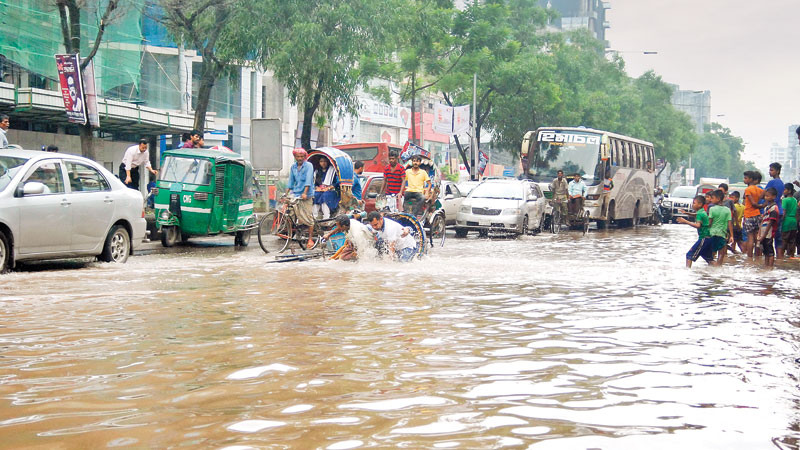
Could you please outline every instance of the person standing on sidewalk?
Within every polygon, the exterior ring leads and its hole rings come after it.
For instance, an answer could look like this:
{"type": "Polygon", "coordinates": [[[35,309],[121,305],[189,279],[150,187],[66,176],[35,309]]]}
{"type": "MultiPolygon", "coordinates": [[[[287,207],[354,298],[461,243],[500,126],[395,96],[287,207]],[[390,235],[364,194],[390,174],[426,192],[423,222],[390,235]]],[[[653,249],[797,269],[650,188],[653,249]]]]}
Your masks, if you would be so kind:
{"type": "Polygon", "coordinates": [[[7,131],[10,125],[10,120],[8,115],[2,114],[4,115],[0,115],[0,148],[9,148],[9,143],[7,137],[7,131]]]}
{"type": "Polygon", "coordinates": [[[153,169],[150,162],[147,140],[141,138],[138,144],[131,146],[126,150],[119,168],[119,177],[124,183],[128,187],[132,189],[139,190],[140,182],[140,167],[144,166],[154,177],[158,175],[158,171],[153,169]]]}

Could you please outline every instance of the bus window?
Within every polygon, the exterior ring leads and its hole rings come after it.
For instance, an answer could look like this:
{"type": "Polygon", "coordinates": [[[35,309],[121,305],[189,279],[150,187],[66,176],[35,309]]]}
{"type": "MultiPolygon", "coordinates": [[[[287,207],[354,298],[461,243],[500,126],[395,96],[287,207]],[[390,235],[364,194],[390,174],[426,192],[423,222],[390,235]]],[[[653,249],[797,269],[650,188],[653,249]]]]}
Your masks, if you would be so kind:
{"type": "Polygon", "coordinates": [[[628,143],[623,142],[622,145],[622,162],[621,166],[625,167],[629,167],[629,147],[628,143]]]}
{"type": "Polygon", "coordinates": [[[611,165],[614,166],[618,166],[619,164],[619,141],[615,139],[611,139],[611,165]]]}
{"type": "Polygon", "coordinates": [[[635,157],[634,168],[638,169],[642,168],[642,147],[638,144],[634,144],[634,146],[635,152],[634,150],[635,157]]]}

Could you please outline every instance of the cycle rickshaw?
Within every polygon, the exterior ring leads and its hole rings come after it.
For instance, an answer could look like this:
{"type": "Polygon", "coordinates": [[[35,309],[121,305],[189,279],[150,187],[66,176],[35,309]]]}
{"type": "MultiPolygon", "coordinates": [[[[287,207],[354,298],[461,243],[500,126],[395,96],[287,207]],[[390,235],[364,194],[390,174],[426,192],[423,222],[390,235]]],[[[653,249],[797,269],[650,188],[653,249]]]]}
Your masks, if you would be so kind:
{"type": "Polygon", "coordinates": [[[411,157],[418,156],[421,158],[420,169],[427,172],[431,182],[430,197],[424,201],[421,210],[421,214],[415,217],[422,226],[426,235],[429,239],[431,246],[438,242],[440,246],[444,245],[446,230],[445,217],[439,197],[442,184],[442,174],[431,158],[430,152],[414,144],[407,143],[403,151],[400,156],[404,164],[407,169],[412,167],[411,157]]]}
{"type": "MultiPolygon", "coordinates": [[[[561,200],[555,199],[550,200],[552,208],[552,216],[550,222],[551,233],[559,234],[563,226],[567,226],[569,230],[582,230],[584,235],[588,230],[590,220],[589,211],[584,210],[584,199],[582,196],[579,200],[579,205],[575,208],[576,212],[570,212],[567,206],[567,215],[563,215],[559,206],[561,200]]],[[[565,201],[569,204],[569,198],[565,201]]]]}
{"type": "MultiPolygon", "coordinates": [[[[336,216],[354,209],[358,204],[352,193],[353,179],[355,175],[352,160],[346,153],[338,149],[329,147],[322,147],[309,152],[308,161],[313,165],[315,170],[320,168],[320,160],[324,158],[335,171],[338,182],[336,190],[339,197],[338,209],[332,211],[329,219],[315,221],[314,234],[311,238],[314,242],[312,249],[317,247],[323,234],[332,228],[336,216]]],[[[308,234],[308,227],[297,223],[293,208],[298,199],[285,199],[279,206],[277,210],[264,216],[258,224],[258,240],[263,251],[269,254],[267,236],[272,235],[277,236],[281,243],[280,253],[292,247],[292,243],[296,243],[301,250],[311,250],[307,248],[308,234]]]]}

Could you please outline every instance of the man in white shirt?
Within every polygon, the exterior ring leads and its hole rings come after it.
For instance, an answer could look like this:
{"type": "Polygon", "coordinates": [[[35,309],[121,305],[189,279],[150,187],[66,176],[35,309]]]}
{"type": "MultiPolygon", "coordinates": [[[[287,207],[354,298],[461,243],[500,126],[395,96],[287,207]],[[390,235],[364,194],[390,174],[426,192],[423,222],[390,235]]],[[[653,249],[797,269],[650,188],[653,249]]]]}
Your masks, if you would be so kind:
{"type": "Polygon", "coordinates": [[[390,256],[404,262],[408,262],[412,260],[415,254],[417,243],[412,235],[410,227],[404,227],[399,223],[391,219],[382,217],[379,212],[373,211],[367,216],[367,220],[371,228],[377,235],[379,246],[383,245],[384,249],[387,250],[390,256]]]}
{"type": "Polygon", "coordinates": [[[152,173],[154,177],[158,174],[157,170],[152,169],[149,157],[147,140],[141,139],[137,145],[131,146],[126,150],[119,168],[119,176],[126,186],[133,189],[139,190],[140,176],[139,168],[143,166],[147,168],[152,173]]]}
{"type": "Polygon", "coordinates": [[[10,125],[9,116],[4,114],[0,116],[0,148],[8,148],[9,144],[6,133],[10,125]]]}

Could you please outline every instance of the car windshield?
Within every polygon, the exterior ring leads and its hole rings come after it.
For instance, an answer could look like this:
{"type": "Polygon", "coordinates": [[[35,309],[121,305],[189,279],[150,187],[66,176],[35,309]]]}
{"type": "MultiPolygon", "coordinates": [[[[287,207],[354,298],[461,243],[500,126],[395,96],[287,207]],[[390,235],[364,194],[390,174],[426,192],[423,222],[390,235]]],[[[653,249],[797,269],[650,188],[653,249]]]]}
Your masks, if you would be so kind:
{"type": "Polygon", "coordinates": [[[696,194],[696,188],[692,186],[682,186],[676,188],[671,195],[672,197],[685,198],[693,198],[696,194]]]}
{"type": "Polygon", "coordinates": [[[457,184],[457,186],[462,195],[468,195],[479,183],[480,182],[472,181],[468,181],[457,184]]]}
{"type": "Polygon", "coordinates": [[[523,196],[522,185],[515,183],[498,183],[484,182],[475,187],[470,194],[470,198],[506,199],[515,200],[522,200],[523,196]]]}
{"type": "Polygon", "coordinates": [[[544,130],[537,133],[537,141],[529,158],[529,172],[533,180],[540,182],[551,181],[557,176],[557,172],[561,170],[568,175],[579,172],[587,185],[596,185],[602,181],[603,174],[599,173],[603,166],[600,162],[600,148],[601,136],[595,133],[591,133],[571,130],[544,130]]]}
{"type": "Polygon", "coordinates": [[[9,156],[0,156],[0,191],[3,191],[9,184],[13,178],[20,169],[28,160],[28,158],[15,157],[9,156]]]}
{"type": "Polygon", "coordinates": [[[211,161],[204,159],[187,157],[171,156],[167,156],[164,165],[161,176],[162,181],[176,182],[199,185],[209,185],[211,180],[211,175],[212,165],[211,161]]]}

